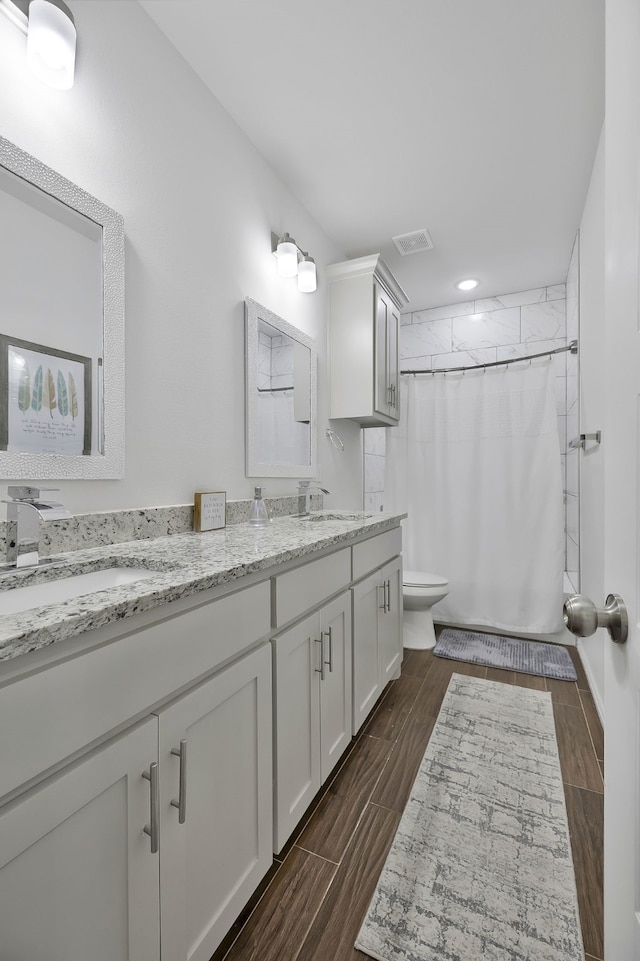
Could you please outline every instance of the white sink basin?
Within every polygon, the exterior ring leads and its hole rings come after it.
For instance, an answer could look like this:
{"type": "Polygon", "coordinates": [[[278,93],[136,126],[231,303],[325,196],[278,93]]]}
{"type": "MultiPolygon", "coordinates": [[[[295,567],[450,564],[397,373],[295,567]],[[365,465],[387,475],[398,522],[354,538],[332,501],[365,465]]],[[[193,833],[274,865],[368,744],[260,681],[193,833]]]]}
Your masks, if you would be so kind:
{"type": "Polygon", "coordinates": [[[0,616],[17,613],[54,603],[58,603],[110,588],[123,586],[139,580],[157,576],[157,571],[136,567],[113,567],[82,574],[77,574],[36,584],[0,591],[0,616]]]}

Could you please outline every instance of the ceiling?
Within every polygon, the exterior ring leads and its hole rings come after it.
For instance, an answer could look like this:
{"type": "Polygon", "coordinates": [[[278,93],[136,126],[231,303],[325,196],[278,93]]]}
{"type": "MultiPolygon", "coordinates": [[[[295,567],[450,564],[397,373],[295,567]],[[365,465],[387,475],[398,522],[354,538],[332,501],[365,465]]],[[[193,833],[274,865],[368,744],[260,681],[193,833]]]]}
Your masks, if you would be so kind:
{"type": "Polygon", "coordinates": [[[473,296],[485,297],[564,281],[585,198],[604,114],[604,0],[324,0],[320,3],[279,0],[140,0],[142,5],[325,232],[351,258],[379,251],[409,295],[412,310],[470,299],[455,289],[455,281],[472,276],[482,282],[473,296]],[[391,237],[426,227],[435,248],[401,258],[391,237]]]}

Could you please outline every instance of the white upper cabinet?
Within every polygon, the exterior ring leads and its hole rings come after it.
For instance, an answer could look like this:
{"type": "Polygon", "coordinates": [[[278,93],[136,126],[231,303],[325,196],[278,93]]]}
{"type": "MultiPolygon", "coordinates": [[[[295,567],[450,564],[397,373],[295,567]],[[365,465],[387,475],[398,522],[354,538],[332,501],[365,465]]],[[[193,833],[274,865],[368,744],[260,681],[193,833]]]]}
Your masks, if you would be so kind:
{"type": "Polygon", "coordinates": [[[330,418],[354,419],[363,426],[386,426],[396,424],[400,418],[399,399],[399,342],[400,310],[408,303],[408,298],[378,254],[332,265],[326,270],[330,282],[329,297],[330,418]]]}

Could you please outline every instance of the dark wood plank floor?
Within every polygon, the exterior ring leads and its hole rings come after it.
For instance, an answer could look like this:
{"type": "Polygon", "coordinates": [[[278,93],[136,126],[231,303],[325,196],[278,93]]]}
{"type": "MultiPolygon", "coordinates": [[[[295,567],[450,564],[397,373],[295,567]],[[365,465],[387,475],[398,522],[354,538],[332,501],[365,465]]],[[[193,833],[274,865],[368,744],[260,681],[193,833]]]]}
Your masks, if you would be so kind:
{"type": "Polygon", "coordinates": [[[328,786],[279,858],[260,891],[214,956],[215,961],[336,961],[366,961],[367,957],[352,946],[387,854],[453,671],[550,692],[552,697],[575,869],[586,958],[603,961],[603,782],[602,777],[603,733],[576,650],[570,649],[578,674],[577,682],[561,682],[437,658],[430,652],[406,652],[400,679],[390,685],[328,786]]]}

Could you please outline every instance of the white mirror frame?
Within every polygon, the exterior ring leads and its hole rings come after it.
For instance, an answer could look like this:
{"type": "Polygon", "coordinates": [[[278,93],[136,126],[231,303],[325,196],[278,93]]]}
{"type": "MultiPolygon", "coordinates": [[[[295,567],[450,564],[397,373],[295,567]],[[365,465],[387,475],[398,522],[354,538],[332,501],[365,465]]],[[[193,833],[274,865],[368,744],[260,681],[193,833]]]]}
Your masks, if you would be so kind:
{"type": "Polygon", "coordinates": [[[317,350],[313,339],[274,313],[250,298],[245,299],[245,352],[246,426],[245,430],[246,450],[246,477],[281,477],[314,478],[316,473],[317,350]],[[310,350],[310,463],[306,465],[287,464],[275,462],[265,463],[260,461],[257,456],[258,408],[257,374],[258,360],[258,320],[265,321],[310,350]]]}
{"type": "Polygon", "coordinates": [[[0,135],[0,165],[91,220],[102,227],[103,287],[103,378],[102,397],[104,453],[94,452],[88,456],[0,451],[0,478],[8,479],[119,479],[124,477],[125,453],[125,418],[124,243],[124,225],[122,216],[0,135]]]}

